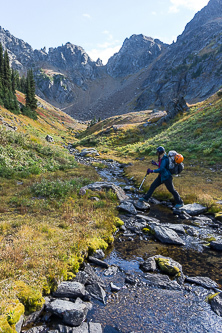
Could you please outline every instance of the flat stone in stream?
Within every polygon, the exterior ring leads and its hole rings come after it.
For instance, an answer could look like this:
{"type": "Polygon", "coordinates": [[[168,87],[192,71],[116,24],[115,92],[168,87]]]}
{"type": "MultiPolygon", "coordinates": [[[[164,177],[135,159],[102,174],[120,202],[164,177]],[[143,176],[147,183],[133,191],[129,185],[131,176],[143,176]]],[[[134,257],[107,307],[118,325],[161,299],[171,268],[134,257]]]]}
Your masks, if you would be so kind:
{"type": "Polygon", "coordinates": [[[135,200],[133,203],[136,208],[137,209],[142,210],[146,210],[150,209],[150,207],[149,203],[145,202],[140,202],[139,200],[135,200]]]}
{"type": "Polygon", "coordinates": [[[185,245],[185,242],[179,237],[175,231],[166,227],[162,227],[161,225],[157,225],[156,223],[149,223],[150,228],[151,228],[154,233],[154,237],[160,241],[160,242],[169,244],[180,245],[185,245]]]}
{"type": "Polygon", "coordinates": [[[216,240],[211,242],[210,245],[211,248],[218,251],[222,251],[222,239],[218,240],[216,240]]]}
{"type": "Polygon", "coordinates": [[[88,260],[96,265],[100,266],[104,268],[108,268],[109,266],[106,262],[100,259],[96,258],[92,256],[90,256],[89,255],[88,260]]]}
{"type": "Polygon", "coordinates": [[[205,288],[209,289],[213,288],[211,289],[219,288],[218,284],[214,281],[207,277],[199,277],[201,276],[192,277],[186,276],[185,281],[189,283],[193,283],[197,285],[199,285],[205,288]]]}
{"type": "Polygon", "coordinates": [[[65,325],[66,324],[72,326],[79,326],[86,318],[88,312],[88,308],[86,304],[78,302],[74,303],[73,302],[56,299],[56,300],[46,305],[46,311],[47,311],[60,317],[61,317],[65,325]]]}
{"type": "Polygon", "coordinates": [[[166,289],[171,290],[181,290],[181,286],[175,281],[171,281],[169,277],[167,275],[157,274],[147,273],[145,276],[148,285],[150,286],[154,286],[154,287],[166,289]]]}
{"type": "Polygon", "coordinates": [[[207,207],[201,205],[196,203],[192,203],[194,204],[189,204],[185,205],[175,211],[183,212],[181,211],[183,211],[192,216],[198,215],[203,213],[207,211],[207,207]]]}

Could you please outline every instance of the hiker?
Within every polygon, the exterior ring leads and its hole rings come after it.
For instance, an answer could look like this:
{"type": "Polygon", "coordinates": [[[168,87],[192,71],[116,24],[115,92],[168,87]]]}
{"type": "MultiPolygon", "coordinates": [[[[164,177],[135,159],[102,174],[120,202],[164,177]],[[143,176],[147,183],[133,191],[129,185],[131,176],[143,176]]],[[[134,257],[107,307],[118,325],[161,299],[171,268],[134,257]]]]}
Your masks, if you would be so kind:
{"type": "Polygon", "coordinates": [[[164,147],[160,146],[157,148],[158,162],[152,161],[152,164],[158,166],[158,169],[152,170],[149,167],[147,171],[148,176],[151,173],[159,173],[158,177],[154,180],[145,196],[141,198],[139,198],[139,201],[148,201],[149,199],[152,195],[156,188],[162,184],[166,184],[165,185],[168,190],[174,197],[176,204],[173,208],[180,208],[183,206],[183,202],[179,194],[175,189],[172,180],[172,175],[170,171],[169,170],[169,160],[164,148],[164,147]]]}

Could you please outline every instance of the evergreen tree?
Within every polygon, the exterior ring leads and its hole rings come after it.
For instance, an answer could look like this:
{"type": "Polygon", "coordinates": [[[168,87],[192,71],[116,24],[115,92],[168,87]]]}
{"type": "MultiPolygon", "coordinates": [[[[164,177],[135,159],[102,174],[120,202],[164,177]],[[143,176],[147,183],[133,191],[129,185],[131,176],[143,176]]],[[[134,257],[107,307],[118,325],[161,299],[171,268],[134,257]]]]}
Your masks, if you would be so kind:
{"type": "Polygon", "coordinates": [[[18,71],[17,71],[13,69],[12,68],[11,75],[12,90],[15,94],[15,89],[16,91],[19,87],[19,75],[18,71]]]}
{"type": "Polygon", "coordinates": [[[37,99],[35,97],[35,84],[33,72],[32,70],[29,70],[27,74],[26,85],[26,107],[27,107],[34,111],[37,107],[37,99]]]}
{"type": "Polygon", "coordinates": [[[3,86],[5,90],[6,93],[6,91],[10,91],[12,90],[11,77],[11,71],[10,67],[8,54],[7,49],[4,53],[4,57],[3,74],[3,86]]]}
{"type": "Polygon", "coordinates": [[[0,44],[0,103],[3,104],[2,100],[4,95],[3,92],[3,80],[4,66],[3,68],[4,64],[3,49],[1,42],[0,44]]]}

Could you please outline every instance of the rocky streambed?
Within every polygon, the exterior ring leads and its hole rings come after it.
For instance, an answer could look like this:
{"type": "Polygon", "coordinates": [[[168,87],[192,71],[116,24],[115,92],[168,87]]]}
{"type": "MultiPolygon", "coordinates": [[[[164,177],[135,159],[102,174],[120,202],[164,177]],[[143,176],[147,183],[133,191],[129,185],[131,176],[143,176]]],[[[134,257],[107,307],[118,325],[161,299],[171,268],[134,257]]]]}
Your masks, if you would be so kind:
{"type": "MultiPolygon", "coordinates": [[[[119,201],[118,209],[120,218],[124,223],[116,233],[114,243],[105,254],[100,249],[85,263],[73,281],[62,282],[55,293],[46,299],[46,303],[43,309],[27,318],[22,330],[31,333],[43,332],[60,333],[141,332],[211,332],[222,332],[222,260],[221,256],[222,244],[222,224],[213,217],[207,214],[206,208],[196,204],[188,205],[177,211],[173,211],[171,202],[159,202],[153,199],[149,204],[138,202],[138,193],[133,184],[133,180],[129,181],[123,177],[123,165],[111,160],[107,161],[101,161],[106,167],[97,169],[104,181],[89,185],[90,189],[95,191],[101,188],[112,188],[117,194],[119,201]]],[[[76,154],[76,158],[80,163],[89,164],[98,162],[98,158],[88,157],[86,153],[78,154],[70,148],[70,152],[76,154]]],[[[79,192],[83,195],[86,187],[79,192]]]]}

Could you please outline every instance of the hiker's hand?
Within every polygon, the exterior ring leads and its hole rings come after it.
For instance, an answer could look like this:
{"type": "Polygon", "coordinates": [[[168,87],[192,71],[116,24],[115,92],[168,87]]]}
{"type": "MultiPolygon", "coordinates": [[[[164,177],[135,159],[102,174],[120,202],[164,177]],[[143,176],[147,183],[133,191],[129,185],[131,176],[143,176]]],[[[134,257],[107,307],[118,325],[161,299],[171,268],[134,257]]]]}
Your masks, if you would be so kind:
{"type": "Polygon", "coordinates": [[[158,166],[158,163],[153,160],[152,159],[152,163],[151,161],[152,165],[158,166]]]}
{"type": "Polygon", "coordinates": [[[153,169],[152,171],[149,167],[147,170],[147,174],[150,175],[148,174],[153,173],[153,169]]]}

